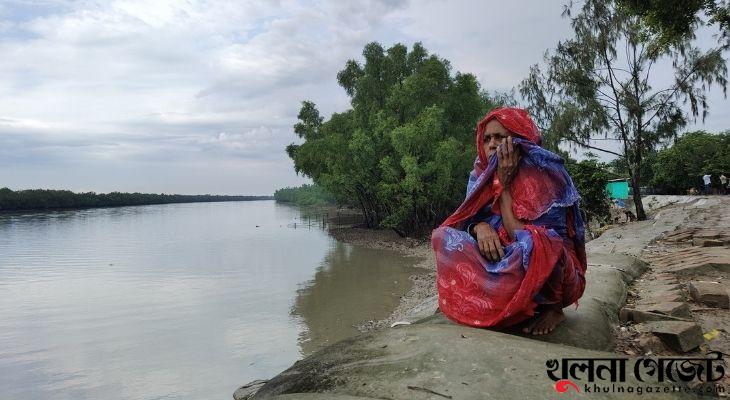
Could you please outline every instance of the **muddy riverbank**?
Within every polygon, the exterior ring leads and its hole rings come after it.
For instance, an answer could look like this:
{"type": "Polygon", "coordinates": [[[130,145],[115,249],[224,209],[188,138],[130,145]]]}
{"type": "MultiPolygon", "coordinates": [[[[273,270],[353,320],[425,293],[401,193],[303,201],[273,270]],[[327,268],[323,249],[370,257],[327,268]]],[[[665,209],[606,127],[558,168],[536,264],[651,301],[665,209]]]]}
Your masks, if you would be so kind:
{"type": "Polygon", "coordinates": [[[391,230],[376,230],[347,226],[329,227],[329,233],[337,240],[359,246],[371,248],[393,250],[415,259],[415,266],[421,272],[411,275],[409,279],[412,283],[410,290],[401,297],[399,305],[388,318],[381,320],[372,320],[364,321],[356,327],[361,332],[368,332],[388,327],[393,323],[402,319],[412,311],[415,307],[436,294],[435,280],[436,276],[436,266],[430,242],[427,238],[418,239],[401,237],[391,230]]]}

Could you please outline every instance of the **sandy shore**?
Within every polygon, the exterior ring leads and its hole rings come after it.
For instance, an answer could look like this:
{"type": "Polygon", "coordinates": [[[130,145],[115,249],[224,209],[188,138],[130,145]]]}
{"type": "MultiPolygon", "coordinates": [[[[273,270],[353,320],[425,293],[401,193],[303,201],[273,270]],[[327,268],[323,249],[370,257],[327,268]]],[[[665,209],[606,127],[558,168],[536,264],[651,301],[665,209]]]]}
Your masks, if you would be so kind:
{"type": "Polygon", "coordinates": [[[360,332],[367,332],[381,329],[404,317],[412,309],[426,299],[436,294],[436,267],[430,240],[426,238],[422,239],[406,238],[401,237],[391,230],[377,230],[346,226],[344,227],[329,227],[329,233],[339,241],[365,247],[398,251],[406,256],[416,258],[415,265],[421,271],[408,277],[413,284],[410,290],[401,298],[398,306],[387,319],[363,321],[357,328],[360,332]]]}

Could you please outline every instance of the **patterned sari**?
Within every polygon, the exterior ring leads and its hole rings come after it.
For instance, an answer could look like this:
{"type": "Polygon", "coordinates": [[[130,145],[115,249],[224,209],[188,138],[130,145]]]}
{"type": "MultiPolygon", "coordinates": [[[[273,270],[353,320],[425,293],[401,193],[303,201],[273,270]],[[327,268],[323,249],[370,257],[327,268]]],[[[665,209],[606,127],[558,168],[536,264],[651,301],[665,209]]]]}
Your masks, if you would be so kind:
{"type": "Polygon", "coordinates": [[[439,306],[447,317],[459,323],[479,327],[503,327],[518,323],[533,315],[538,304],[560,304],[564,307],[577,302],[584,292],[586,264],[584,226],[578,203],[580,198],[559,156],[540,147],[541,138],[535,125],[524,110],[512,108],[502,108],[491,112],[479,124],[477,130],[478,155],[469,178],[466,198],[459,208],[436,229],[432,232],[432,245],[436,254],[439,306]],[[497,177],[497,157],[494,153],[488,160],[482,146],[485,126],[491,119],[496,119],[512,133],[514,146],[522,149],[518,172],[511,185],[513,214],[525,224],[524,229],[516,231],[514,241],[510,239],[502,223],[498,200],[503,188],[497,177]],[[505,255],[499,261],[490,262],[481,255],[476,241],[465,229],[469,224],[481,221],[487,222],[498,232],[505,255]]]}

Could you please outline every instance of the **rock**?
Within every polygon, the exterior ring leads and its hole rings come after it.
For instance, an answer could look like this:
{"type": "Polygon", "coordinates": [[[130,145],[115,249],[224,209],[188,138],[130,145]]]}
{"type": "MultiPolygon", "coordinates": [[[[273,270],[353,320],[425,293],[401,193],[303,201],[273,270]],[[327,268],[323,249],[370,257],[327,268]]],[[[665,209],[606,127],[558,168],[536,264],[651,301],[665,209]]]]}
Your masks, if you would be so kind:
{"type": "Polygon", "coordinates": [[[730,298],[726,286],[722,284],[714,282],[698,281],[692,281],[689,286],[690,290],[690,294],[694,300],[712,307],[725,308],[730,308],[730,298]]]}
{"type": "Polygon", "coordinates": [[[694,246],[705,247],[715,247],[722,246],[724,245],[724,241],[716,239],[701,239],[695,238],[692,242],[694,246]]]}
{"type": "Polygon", "coordinates": [[[639,323],[651,321],[660,321],[665,320],[678,321],[682,321],[683,319],[666,314],[656,312],[652,311],[641,310],[625,307],[620,310],[619,314],[619,318],[621,322],[634,322],[639,323]]]}
{"type": "Polygon", "coordinates": [[[720,238],[723,236],[722,232],[716,230],[708,229],[703,229],[699,231],[694,233],[693,236],[694,238],[709,239],[715,239],[720,238]]]}
{"type": "Polygon", "coordinates": [[[636,311],[657,313],[682,318],[690,318],[690,309],[688,304],[684,302],[668,301],[664,301],[654,304],[643,304],[636,307],[636,311]]]}
{"type": "Polygon", "coordinates": [[[668,291],[663,291],[653,292],[646,295],[637,301],[638,304],[654,304],[664,302],[683,302],[685,299],[685,295],[681,291],[677,290],[670,290],[668,291]]]}
{"type": "Polygon", "coordinates": [[[651,335],[642,335],[637,342],[638,346],[642,348],[646,352],[651,352],[652,354],[656,354],[664,350],[665,348],[661,340],[657,336],[651,335]]]}
{"type": "Polygon", "coordinates": [[[659,337],[666,346],[677,351],[686,352],[696,348],[704,343],[703,331],[699,325],[693,322],[683,321],[652,321],[641,324],[636,329],[640,332],[650,332],[659,337]]]}
{"type": "Polygon", "coordinates": [[[246,400],[252,398],[261,387],[269,381],[267,380],[256,380],[242,386],[235,391],[233,395],[234,400],[246,400]]]}
{"type": "Polygon", "coordinates": [[[623,307],[619,312],[619,321],[622,322],[626,322],[633,321],[632,315],[633,309],[627,307],[623,307]]]}
{"type": "Polygon", "coordinates": [[[645,289],[651,292],[660,292],[676,290],[682,290],[682,284],[675,282],[670,282],[657,280],[657,281],[646,282],[644,285],[645,289]]]}
{"type": "Polygon", "coordinates": [[[711,247],[692,247],[674,251],[652,258],[651,261],[653,268],[658,271],[669,272],[680,275],[693,275],[713,271],[730,271],[730,256],[725,248],[711,247]]]}

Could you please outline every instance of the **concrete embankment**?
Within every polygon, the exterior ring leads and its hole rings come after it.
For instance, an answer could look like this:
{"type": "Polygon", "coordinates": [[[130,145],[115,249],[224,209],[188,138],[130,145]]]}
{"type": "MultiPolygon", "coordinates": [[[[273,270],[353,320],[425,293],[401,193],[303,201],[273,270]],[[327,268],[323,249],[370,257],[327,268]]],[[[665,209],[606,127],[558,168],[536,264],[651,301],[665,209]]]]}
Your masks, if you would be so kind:
{"type": "MultiPolygon", "coordinates": [[[[650,220],[625,225],[608,231],[587,245],[589,266],[586,277],[587,287],[579,306],[565,309],[567,320],[550,334],[543,336],[524,335],[513,331],[498,331],[472,328],[455,324],[438,312],[435,298],[423,303],[410,318],[411,323],[360,335],[335,344],[297,362],[293,366],[270,380],[239,389],[234,398],[338,399],[359,398],[400,399],[436,399],[575,398],[575,392],[557,393],[554,381],[548,377],[546,365],[552,360],[567,358],[615,358],[612,330],[618,325],[618,311],[626,303],[628,283],[640,275],[647,265],[638,258],[642,251],[653,239],[684,224],[692,208],[712,206],[717,201],[710,199],[700,199],[663,208],[650,220]]],[[[625,381],[614,385],[609,381],[597,381],[603,390],[596,393],[593,386],[578,382],[581,393],[588,392],[595,398],[622,398],[637,394],[636,388],[641,387],[643,399],[694,398],[696,394],[689,392],[665,392],[666,383],[656,383],[655,377],[648,383],[639,382],[633,374],[634,359],[628,359],[625,381]],[[616,392],[618,387],[632,388],[633,392],[616,392]],[[651,392],[646,390],[647,385],[653,387],[651,392]]]]}

